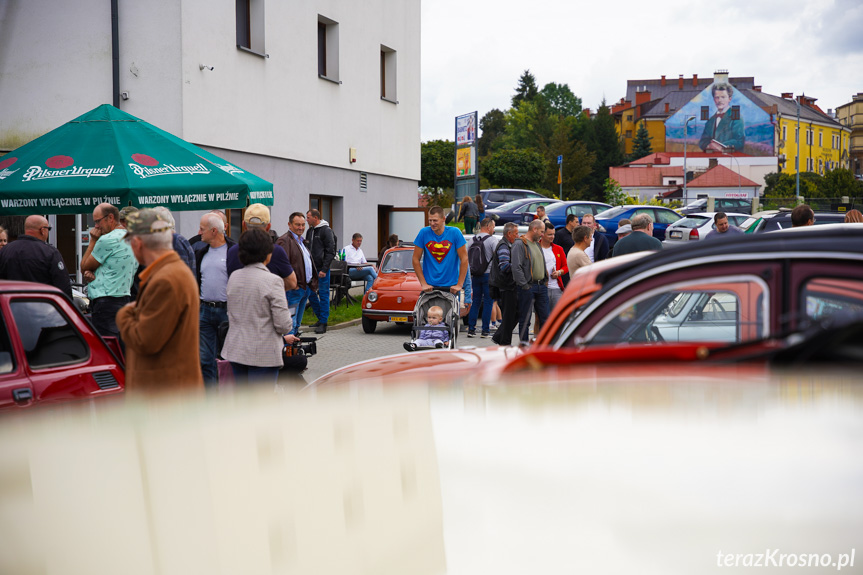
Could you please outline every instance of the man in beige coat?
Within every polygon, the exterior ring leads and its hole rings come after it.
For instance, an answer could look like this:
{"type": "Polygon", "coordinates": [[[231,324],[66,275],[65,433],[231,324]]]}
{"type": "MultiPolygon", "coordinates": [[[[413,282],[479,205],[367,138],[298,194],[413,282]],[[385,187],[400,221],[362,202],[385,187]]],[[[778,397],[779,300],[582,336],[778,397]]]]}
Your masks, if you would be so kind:
{"type": "Polygon", "coordinates": [[[120,309],[116,317],[117,326],[126,345],[126,389],[129,394],[197,390],[203,390],[203,381],[198,353],[199,343],[199,299],[197,283],[190,270],[172,248],[172,225],[154,210],[145,209],[128,216],[126,241],[130,243],[135,257],[145,268],[140,274],[140,286],[136,300],[120,309]]]}

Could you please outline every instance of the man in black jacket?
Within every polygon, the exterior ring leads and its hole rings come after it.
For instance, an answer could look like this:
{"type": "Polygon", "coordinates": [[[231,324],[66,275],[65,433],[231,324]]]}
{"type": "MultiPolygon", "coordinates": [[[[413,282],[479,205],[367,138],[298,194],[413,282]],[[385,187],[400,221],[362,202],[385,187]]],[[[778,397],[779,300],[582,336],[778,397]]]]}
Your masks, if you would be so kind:
{"type": "Polygon", "coordinates": [[[46,243],[51,229],[47,219],[40,215],[31,215],[26,218],[24,226],[24,234],[0,251],[0,279],[36,282],[54,286],[61,290],[71,299],[72,291],[68,273],[58,249],[46,243]]]}
{"type": "Polygon", "coordinates": [[[330,265],[335,256],[335,236],[327,221],[322,219],[319,210],[313,209],[307,212],[306,216],[309,226],[306,236],[312,260],[318,272],[318,287],[309,294],[309,302],[318,321],[313,326],[316,334],[322,334],[326,332],[329,314],[330,294],[330,265]]]}
{"type": "Polygon", "coordinates": [[[511,252],[513,243],[518,236],[518,226],[510,222],[504,225],[503,239],[497,243],[490,267],[490,276],[489,283],[496,288],[495,293],[499,292],[499,303],[502,315],[501,325],[492,337],[494,343],[507,346],[512,344],[512,334],[518,320],[518,312],[516,287],[513,277],[511,261],[511,252]]]}

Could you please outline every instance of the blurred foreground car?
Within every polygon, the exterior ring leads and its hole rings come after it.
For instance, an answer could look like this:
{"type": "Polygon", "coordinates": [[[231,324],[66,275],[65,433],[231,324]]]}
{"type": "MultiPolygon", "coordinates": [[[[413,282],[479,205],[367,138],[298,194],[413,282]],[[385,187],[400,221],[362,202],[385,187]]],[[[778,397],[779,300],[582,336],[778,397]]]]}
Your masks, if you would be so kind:
{"type": "MultiPolygon", "coordinates": [[[[414,319],[414,311],[420,292],[420,284],[413,267],[412,260],[414,248],[413,244],[406,243],[385,252],[375,281],[371,289],[364,294],[362,301],[362,326],[365,333],[374,333],[378,322],[394,322],[400,324],[412,323],[414,319]]],[[[460,315],[465,316],[469,311],[469,306],[460,308],[460,315]]]]}
{"type": "MultiPolygon", "coordinates": [[[[803,331],[836,318],[863,318],[863,226],[849,224],[749,236],[739,235],[722,242],[699,242],[690,249],[635,253],[598,262],[578,270],[527,353],[565,353],[570,363],[590,362],[596,353],[610,361],[696,361],[721,348],[728,348],[727,354],[803,331]]],[[[470,376],[493,380],[521,355],[516,348],[491,348],[425,352],[406,356],[394,356],[356,364],[323,376],[315,384],[434,370],[435,375],[446,377],[470,376]]]]}
{"type": "MultiPolygon", "coordinates": [[[[687,242],[703,240],[711,231],[715,230],[714,217],[715,213],[709,212],[703,212],[690,214],[666,228],[666,238],[663,242],[664,246],[685,245],[687,242]]],[[[739,228],[741,224],[751,217],[746,214],[726,213],[730,225],[739,228]]]]}
{"type": "Polygon", "coordinates": [[[612,248],[618,239],[616,233],[620,219],[631,219],[638,214],[648,214],[654,222],[653,236],[662,241],[666,236],[666,228],[682,218],[680,214],[669,208],[647,205],[626,205],[615,207],[601,213],[596,218],[596,222],[606,231],[602,232],[612,248]]]}
{"type": "Polygon", "coordinates": [[[122,392],[125,384],[124,367],[118,341],[114,338],[102,338],[66,296],[59,290],[51,286],[27,282],[0,281],[0,409],[22,407],[98,397],[122,392]]]}

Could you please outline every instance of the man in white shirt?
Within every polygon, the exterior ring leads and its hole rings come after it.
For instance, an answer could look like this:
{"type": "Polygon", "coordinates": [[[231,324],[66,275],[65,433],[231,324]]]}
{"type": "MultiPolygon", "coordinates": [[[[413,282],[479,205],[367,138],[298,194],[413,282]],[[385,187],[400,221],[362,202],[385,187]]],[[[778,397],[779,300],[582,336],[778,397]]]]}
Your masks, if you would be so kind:
{"type": "MultiPolygon", "coordinates": [[[[346,263],[353,265],[365,264],[368,263],[361,248],[363,237],[360,233],[354,233],[352,237],[352,243],[343,248],[346,263]]],[[[350,267],[348,273],[352,280],[357,281],[365,281],[365,292],[370,290],[377,276],[374,266],[369,265],[364,267],[350,267]]]]}

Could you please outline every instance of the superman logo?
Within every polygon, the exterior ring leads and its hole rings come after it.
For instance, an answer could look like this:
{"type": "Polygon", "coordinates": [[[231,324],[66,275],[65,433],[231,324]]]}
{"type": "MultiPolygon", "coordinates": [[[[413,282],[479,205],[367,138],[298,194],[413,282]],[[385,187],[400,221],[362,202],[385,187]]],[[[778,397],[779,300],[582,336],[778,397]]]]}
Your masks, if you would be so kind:
{"type": "Polygon", "coordinates": [[[433,240],[426,243],[425,246],[428,251],[435,260],[439,263],[441,263],[452,248],[452,242],[446,240],[444,241],[435,241],[433,240]]]}

